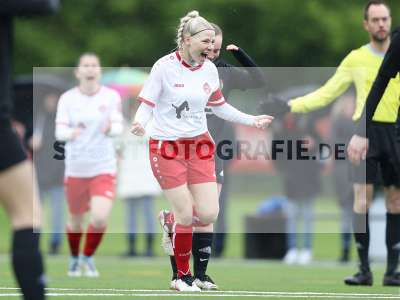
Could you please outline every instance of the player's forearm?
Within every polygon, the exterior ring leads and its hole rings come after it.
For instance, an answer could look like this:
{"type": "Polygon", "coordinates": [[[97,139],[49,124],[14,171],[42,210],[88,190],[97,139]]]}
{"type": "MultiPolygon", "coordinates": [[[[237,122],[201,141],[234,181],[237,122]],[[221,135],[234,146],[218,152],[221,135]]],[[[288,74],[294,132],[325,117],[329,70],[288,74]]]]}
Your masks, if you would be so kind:
{"type": "Polygon", "coordinates": [[[55,136],[58,141],[66,142],[72,140],[74,137],[75,129],[63,124],[61,125],[56,125],[55,136]]]}
{"type": "Polygon", "coordinates": [[[327,106],[332,102],[339,96],[350,86],[351,82],[351,78],[347,72],[337,72],[332,78],[325,83],[325,85],[313,92],[304,96],[293,99],[289,102],[291,108],[291,112],[298,113],[305,113],[320,109],[327,106]]]}
{"type": "Polygon", "coordinates": [[[142,125],[143,129],[151,119],[153,115],[153,108],[148,105],[144,103],[141,103],[136,113],[134,120],[142,125]]]}
{"type": "Polygon", "coordinates": [[[109,131],[107,133],[108,136],[113,137],[121,135],[123,131],[123,126],[122,122],[116,121],[112,121],[110,127],[109,131]]]}
{"type": "Polygon", "coordinates": [[[242,112],[238,110],[229,104],[227,103],[222,104],[224,105],[217,106],[213,106],[212,109],[213,113],[220,118],[225,120],[228,121],[241,124],[250,126],[254,124],[255,122],[255,117],[251,115],[242,112]]]}

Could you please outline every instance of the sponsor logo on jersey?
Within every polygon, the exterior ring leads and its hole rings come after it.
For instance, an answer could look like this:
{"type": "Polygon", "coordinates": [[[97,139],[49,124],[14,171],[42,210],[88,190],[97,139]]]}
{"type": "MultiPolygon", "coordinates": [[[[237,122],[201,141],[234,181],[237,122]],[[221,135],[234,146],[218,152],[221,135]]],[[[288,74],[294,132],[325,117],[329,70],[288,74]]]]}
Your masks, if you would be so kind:
{"type": "Polygon", "coordinates": [[[185,87],[184,86],[184,84],[182,83],[176,83],[175,82],[174,87],[181,88],[185,87]]]}
{"type": "Polygon", "coordinates": [[[176,117],[177,119],[181,119],[181,114],[183,110],[189,111],[189,105],[188,101],[184,101],[183,103],[178,106],[176,106],[173,104],[171,105],[175,108],[176,112],[176,117]]]}

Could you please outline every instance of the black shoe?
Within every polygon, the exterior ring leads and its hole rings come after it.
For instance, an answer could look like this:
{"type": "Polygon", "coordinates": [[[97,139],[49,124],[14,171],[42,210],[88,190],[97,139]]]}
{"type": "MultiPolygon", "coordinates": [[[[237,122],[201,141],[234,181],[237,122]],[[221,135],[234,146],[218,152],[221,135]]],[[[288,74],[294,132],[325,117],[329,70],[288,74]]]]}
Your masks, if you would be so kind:
{"type": "Polygon", "coordinates": [[[370,271],[366,272],[362,272],[360,271],[354,275],[346,278],[344,279],[344,283],[347,285],[355,285],[372,286],[373,282],[373,277],[371,272],[370,271]]]}
{"type": "Polygon", "coordinates": [[[389,274],[385,274],[383,280],[383,286],[400,286],[400,272],[395,272],[397,273],[389,274]]]}

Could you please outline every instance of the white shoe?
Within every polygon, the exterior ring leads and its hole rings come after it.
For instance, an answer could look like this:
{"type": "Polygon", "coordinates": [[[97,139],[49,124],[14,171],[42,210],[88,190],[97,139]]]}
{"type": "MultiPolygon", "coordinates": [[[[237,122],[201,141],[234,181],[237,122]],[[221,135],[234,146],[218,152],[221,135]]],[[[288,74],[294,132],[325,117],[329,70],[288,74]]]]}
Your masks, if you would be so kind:
{"type": "Polygon", "coordinates": [[[194,281],[193,277],[189,275],[184,275],[176,281],[175,288],[177,291],[188,292],[201,292],[201,290],[196,284],[194,281]]]}
{"type": "Polygon", "coordinates": [[[170,289],[172,290],[176,290],[176,285],[177,279],[172,279],[170,283],[170,289]]]}
{"type": "Polygon", "coordinates": [[[289,249],[286,254],[283,260],[285,264],[291,265],[296,263],[298,258],[298,253],[297,249],[293,248],[295,249],[289,249]]]}
{"type": "Polygon", "coordinates": [[[71,256],[70,258],[68,271],[67,274],[70,277],[78,277],[82,276],[82,273],[80,267],[81,267],[79,257],[75,257],[71,256]]]}
{"type": "Polygon", "coordinates": [[[312,254],[311,250],[305,249],[301,251],[298,257],[298,263],[301,265],[307,265],[311,263],[312,259],[312,254]]]}
{"type": "Polygon", "coordinates": [[[158,217],[162,230],[162,236],[161,245],[165,253],[170,256],[174,256],[174,254],[172,242],[170,235],[172,231],[172,227],[171,229],[172,224],[168,223],[166,219],[171,213],[167,210],[161,210],[158,217]]]}
{"type": "Polygon", "coordinates": [[[99,273],[94,263],[94,261],[92,257],[83,256],[81,261],[83,262],[81,263],[84,270],[84,276],[94,278],[99,277],[99,273]]]}
{"type": "Polygon", "coordinates": [[[218,287],[214,282],[208,275],[204,275],[203,278],[196,278],[194,282],[200,289],[205,290],[217,290],[218,288],[218,287]]]}

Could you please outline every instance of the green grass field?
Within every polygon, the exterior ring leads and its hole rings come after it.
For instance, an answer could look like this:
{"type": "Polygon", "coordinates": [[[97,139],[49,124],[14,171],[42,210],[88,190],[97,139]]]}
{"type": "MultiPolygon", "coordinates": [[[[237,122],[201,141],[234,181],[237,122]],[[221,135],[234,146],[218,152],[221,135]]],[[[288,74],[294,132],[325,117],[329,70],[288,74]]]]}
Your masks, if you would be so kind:
{"type": "MultiPolygon", "coordinates": [[[[193,295],[168,290],[169,279],[170,275],[168,259],[163,257],[148,259],[141,258],[133,259],[125,259],[109,256],[97,256],[97,265],[102,275],[97,279],[85,278],[70,278],[66,277],[67,259],[67,256],[47,257],[46,261],[49,299],[172,299],[195,299],[199,297],[206,299],[240,299],[263,298],[298,299],[400,299],[400,288],[383,288],[380,283],[383,271],[383,265],[374,265],[376,284],[372,287],[349,287],[342,284],[342,278],[355,270],[353,265],[344,266],[330,262],[317,262],[305,267],[295,266],[287,266],[277,262],[234,259],[224,259],[214,260],[210,265],[209,272],[218,282],[221,290],[214,292],[204,292],[193,295]]],[[[18,290],[5,288],[15,287],[9,268],[1,268],[0,275],[0,297],[7,299],[17,299],[18,290]]],[[[3,255],[0,259],[1,265],[5,264],[7,260],[3,255]]]]}
{"type": "MultiPolygon", "coordinates": [[[[163,255],[159,246],[160,234],[156,235],[155,248],[156,258],[144,258],[126,259],[119,257],[126,249],[124,230],[124,208],[121,201],[117,201],[112,214],[109,232],[105,237],[96,257],[96,262],[101,275],[99,279],[77,278],[67,278],[66,273],[68,261],[68,252],[65,240],[60,256],[49,256],[45,254],[49,299],[168,299],[172,298],[181,299],[213,298],[232,299],[271,298],[288,299],[400,299],[400,288],[383,288],[381,284],[384,267],[382,263],[373,263],[375,282],[374,287],[348,287],[342,283],[344,277],[354,273],[356,269],[355,252],[352,248],[352,262],[346,266],[335,263],[339,255],[340,244],[338,219],[317,218],[313,250],[315,262],[308,266],[287,266],[279,262],[263,260],[243,260],[244,252],[243,219],[246,214],[253,213],[263,196],[259,195],[245,196],[236,193],[229,203],[228,220],[229,231],[224,259],[212,259],[209,268],[209,272],[219,285],[221,290],[214,292],[204,292],[193,295],[183,294],[168,290],[170,276],[169,259],[163,255]]],[[[2,210],[0,210],[0,299],[18,299],[18,292],[11,274],[8,253],[10,238],[7,220],[2,210]]],[[[316,202],[316,212],[338,214],[336,203],[328,198],[322,198],[316,202]]],[[[42,233],[42,248],[46,253],[49,233],[42,233]]],[[[155,213],[161,208],[168,207],[163,199],[157,199],[155,213]]],[[[144,239],[142,234],[138,235],[138,253],[143,250],[144,239]]],[[[45,225],[44,232],[49,230],[45,225]]]]}

